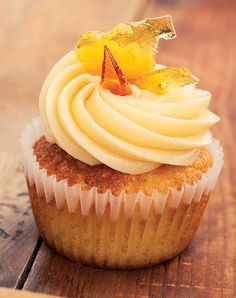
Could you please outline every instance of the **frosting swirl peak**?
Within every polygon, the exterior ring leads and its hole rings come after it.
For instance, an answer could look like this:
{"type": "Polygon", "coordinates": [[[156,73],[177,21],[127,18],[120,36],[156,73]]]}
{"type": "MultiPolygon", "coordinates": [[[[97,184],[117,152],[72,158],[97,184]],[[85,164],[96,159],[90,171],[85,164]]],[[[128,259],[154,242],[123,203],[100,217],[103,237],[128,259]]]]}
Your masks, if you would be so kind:
{"type": "Polygon", "coordinates": [[[172,90],[161,96],[156,95],[144,89],[140,89],[134,85],[130,85],[132,91],[132,95],[122,96],[116,95],[100,86],[100,76],[88,74],[76,57],[74,51],[71,51],[60,60],[53,68],[45,81],[40,94],[40,112],[46,137],[49,142],[56,143],[70,155],[90,165],[102,163],[118,171],[133,174],[139,174],[153,170],[162,163],[174,165],[191,165],[199,153],[199,148],[209,145],[213,140],[209,128],[219,121],[218,117],[207,109],[211,96],[209,92],[196,88],[192,85],[172,90]]]}

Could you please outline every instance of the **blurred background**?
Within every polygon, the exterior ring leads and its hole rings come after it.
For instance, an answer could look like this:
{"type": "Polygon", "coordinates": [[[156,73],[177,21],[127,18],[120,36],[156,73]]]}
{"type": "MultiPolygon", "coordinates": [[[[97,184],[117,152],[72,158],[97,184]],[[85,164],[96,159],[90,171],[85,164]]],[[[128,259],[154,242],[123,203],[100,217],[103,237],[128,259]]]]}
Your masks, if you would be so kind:
{"type": "Polygon", "coordinates": [[[236,158],[235,154],[236,136],[236,89],[235,85],[236,71],[236,0],[94,0],[0,0],[0,286],[15,287],[36,291],[66,294],[66,290],[74,283],[77,290],[103,291],[107,279],[91,269],[70,264],[51,253],[45,245],[41,245],[31,212],[20,159],[19,141],[21,129],[34,117],[38,115],[38,98],[41,87],[48,72],[60,57],[72,49],[78,40],[81,33],[90,30],[108,30],[117,23],[170,14],[173,19],[177,34],[177,38],[173,40],[160,40],[157,56],[157,62],[169,66],[183,66],[189,68],[200,80],[199,86],[212,92],[211,109],[221,117],[221,121],[213,130],[216,137],[220,139],[225,151],[225,163],[213,197],[206,211],[200,228],[189,249],[182,255],[167,264],[146,272],[140,271],[128,273],[106,272],[114,286],[125,290],[134,289],[137,297],[147,297],[146,293],[155,293],[159,290],[166,297],[236,297],[236,237],[236,203],[236,158]],[[57,268],[65,270],[64,284],[56,277],[57,268]],[[39,249],[31,274],[25,283],[28,267],[24,264],[31,266],[36,254],[39,249]]]}
{"type": "MultiPolygon", "coordinates": [[[[223,117],[234,117],[233,111],[235,107],[235,95],[234,86],[235,70],[236,36],[235,32],[236,22],[236,1],[232,0],[217,1],[213,0],[180,0],[128,0],[68,0],[0,0],[0,17],[1,23],[0,32],[0,151],[18,152],[19,148],[18,143],[19,135],[22,128],[33,116],[38,114],[38,96],[44,79],[51,67],[62,55],[71,50],[76,43],[81,33],[88,30],[107,30],[118,23],[150,17],[160,16],[164,14],[171,14],[176,28],[177,39],[169,41],[161,40],[157,58],[158,62],[170,66],[183,66],[187,67],[200,78],[200,86],[209,89],[213,95],[212,108],[223,117]],[[222,109],[226,104],[231,109],[222,109]]],[[[220,134],[221,129],[217,128],[216,134],[220,134]]]]}

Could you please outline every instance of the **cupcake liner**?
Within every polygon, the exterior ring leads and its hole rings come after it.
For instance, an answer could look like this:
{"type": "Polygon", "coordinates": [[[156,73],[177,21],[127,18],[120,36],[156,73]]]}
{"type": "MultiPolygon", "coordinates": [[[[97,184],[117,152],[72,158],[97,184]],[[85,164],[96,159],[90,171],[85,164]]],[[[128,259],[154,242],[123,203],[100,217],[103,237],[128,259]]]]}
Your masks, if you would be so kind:
{"type": "Polygon", "coordinates": [[[48,176],[45,169],[40,169],[39,165],[33,152],[33,144],[43,135],[40,118],[35,118],[30,125],[27,126],[22,133],[21,140],[21,146],[23,154],[25,176],[28,178],[29,186],[35,185],[38,197],[45,198],[48,203],[54,201],[58,210],[64,209],[65,205],[70,213],[74,213],[77,207],[80,206],[82,216],[87,217],[92,206],[94,206],[96,216],[101,217],[105,212],[107,206],[109,205],[110,218],[114,221],[116,221],[121,211],[121,206],[123,206],[125,217],[130,218],[134,214],[134,210],[139,206],[142,219],[147,219],[150,213],[152,204],[156,215],[160,215],[164,212],[167,201],[170,208],[177,209],[182,204],[189,205],[193,202],[199,203],[203,197],[211,193],[214,187],[221,170],[223,163],[223,150],[219,143],[216,139],[208,148],[212,155],[213,159],[213,165],[207,172],[202,175],[201,179],[192,184],[194,185],[184,184],[180,190],[170,187],[166,194],[162,194],[153,189],[152,195],[148,196],[141,191],[133,194],[127,194],[123,191],[117,196],[113,195],[109,189],[104,193],[98,193],[96,186],[87,191],[82,190],[79,183],[69,187],[66,180],[57,181],[56,175],[48,176]]]}

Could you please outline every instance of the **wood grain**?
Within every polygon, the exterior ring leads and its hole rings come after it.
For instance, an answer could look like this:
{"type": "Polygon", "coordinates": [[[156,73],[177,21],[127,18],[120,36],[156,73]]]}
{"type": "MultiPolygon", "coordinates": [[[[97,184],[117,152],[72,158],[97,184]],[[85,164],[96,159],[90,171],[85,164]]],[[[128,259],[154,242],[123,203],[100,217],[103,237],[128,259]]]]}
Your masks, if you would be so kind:
{"type": "MultiPolygon", "coordinates": [[[[0,1],[0,19],[4,20],[0,36],[0,54],[1,59],[0,78],[0,128],[0,150],[9,151],[12,161],[18,151],[17,140],[21,128],[37,111],[37,99],[40,87],[46,73],[54,62],[74,44],[79,34],[85,30],[96,29],[104,30],[118,22],[145,16],[169,14],[173,16],[178,38],[172,41],[161,41],[158,54],[158,62],[171,66],[186,66],[200,78],[200,86],[212,92],[212,108],[223,120],[214,130],[215,136],[221,140],[225,150],[225,162],[223,171],[214,193],[211,198],[198,231],[192,243],[182,255],[165,264],[148,269],[132,271],[114,271],[92,268],[73,263],[55,253],[43,243],[40,248],[23,288],[28,290],[74,297],[225,297],[236,297],[236,216],[236,206],[235,202],[236,192],[236,157],[234,152],[236,137],[236,121],[235,117],[236,93],[234,83],[236,75],[236,37],[235,33],[236,19],[236,4],[233,0],[223,1],[160,1],[128,1],[105,1],[69,1],[70,5],[65,0],[36,1],[22,0],[20,5],[15,1],[0,1]],[[18,4],[16,11],[11,8],[18,4]]],[[[1,269],[1,264],[11,277],[8,286],[15,286],[22,271],[29,260],[37,238],[30,228],[33,221],[28,215],[23,233],[28,241],[16,240],[15,251],[9,236],[2,248],[2,238],[0,244],[0,282],[5,284],[8,279],[1,269]],[[15,256],[20,259],[17,265],[15,256]],[[18,269],[14,272],[15,265],[18,269]]],[[[8,181],[2,183],[0,189],[4,186],[4,196],[0,194],[0,206],[6,202],[6,191],[14,202],[17,193],[25,193],[25,185],[16,167],[10,174],[2,175],[6,170],[1,170],[2,176],[8,176],[8,181]]],[[[28,203],[23,194],[24,203],[18,203],[20,212],[18,216],[12,211],[4,211],[5,233],[13,235],[28,203]]],[[[7,159],[2,157],[0,161],[7,159]]]]}
{"type": "Polygon", "coordinates": [[[28,264],[31,262],[31,257],[35,249],[38,239],[38,234],[32,215],[31,207],[28,198],[21,164],[19,156],[15,155],[15,156],[5,153],[0,154],[0,261],[0,286],[17,287],[26,273],[28,264]]]}

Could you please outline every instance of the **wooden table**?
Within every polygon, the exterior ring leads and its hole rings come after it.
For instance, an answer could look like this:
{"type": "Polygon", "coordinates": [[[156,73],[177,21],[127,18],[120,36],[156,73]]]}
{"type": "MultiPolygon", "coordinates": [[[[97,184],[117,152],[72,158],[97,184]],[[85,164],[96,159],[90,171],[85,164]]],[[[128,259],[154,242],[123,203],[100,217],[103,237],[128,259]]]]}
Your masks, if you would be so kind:
{"type": "Polygon", "coordinates": [[[235,200],[236,188],[236,157],[235,153],[236,137],[236,89],[235,85],[236,71],[236,5],[235,1],[171,1],[123,0],[116,1],[70,0],[1,0],[0,5],[0,187],[0,286],[23,289],[62,296],[83,297],[230,297],[236,297],[236,276],[235,272],[236,252],[236,204],[235,200]],[[178,38],[172,41],[161,41],[159,49],[158,62],[171,66],[186,66],[201,79],[200,86],[209,89],[213,96],[211,109],[221,116],[222,121],[214,130],[215,135],[221,140],[225,150],[225,162],[223,171],[214,193],[210,201],[199,229],[192,243],[182,255],[165,264],[150,269],[131,271],[114,271],[91,268],[71,262],[52,251],[39,237],[32,215],[25,183],[21,168],[18,142],[21,129],[37,113],[38,95],[43,81],[50,68],[61,56],[72,48],[81,33],[86,30],[107,30],[118,22],[140,19],[149,16],[168,14],[173,16],[178,38]]]}

